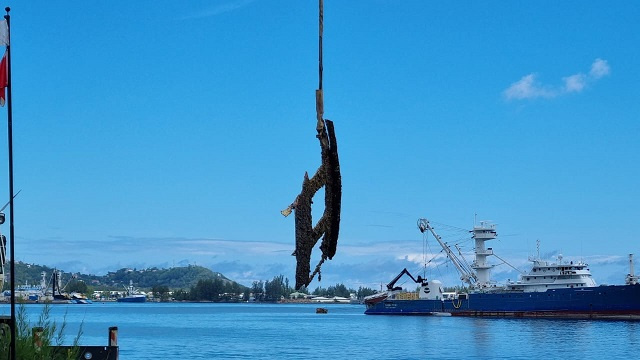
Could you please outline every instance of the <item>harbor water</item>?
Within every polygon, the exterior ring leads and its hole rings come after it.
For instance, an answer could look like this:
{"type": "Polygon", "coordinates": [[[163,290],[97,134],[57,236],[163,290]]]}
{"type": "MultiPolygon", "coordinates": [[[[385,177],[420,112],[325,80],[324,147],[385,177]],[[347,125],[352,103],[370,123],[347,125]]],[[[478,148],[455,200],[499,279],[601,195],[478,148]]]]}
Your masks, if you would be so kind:
{"type": "MultiPolygon", "coordinates": [[[[108,327],[117,326],[119,331],[120,360],[145,359],[361,359],[467,359],[508,359],[557,358],[587,359],[612,358],[635,358],[640,344],[640,321],[628,321],[439,317],[427,316],[368,316],[363,314],[365,306],[341,304],[322,305],[329,311],[325,314],[316,314],[317,304],[269,304],[159,303],[96,303],[88,305],[51,305],[51,318],[59,324],[66,322],[65,343],[71,344],[82,324],[81,345],[107,345],[108,327]]],[[[29,304],[24,305],[31,320],[35,322],[42,311],[43,305],[29,304]]],[[[9,304],[0,304],[0,315],[9,314],[9,304]]]]}

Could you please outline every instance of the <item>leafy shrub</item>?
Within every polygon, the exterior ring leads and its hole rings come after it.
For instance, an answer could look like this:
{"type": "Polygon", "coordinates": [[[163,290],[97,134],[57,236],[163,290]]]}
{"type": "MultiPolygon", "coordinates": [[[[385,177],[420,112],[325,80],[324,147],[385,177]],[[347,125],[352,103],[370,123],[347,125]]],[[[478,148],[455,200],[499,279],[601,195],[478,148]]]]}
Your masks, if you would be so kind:
{"type": "MultiPolygon", "coordinates": [[[[16,317],[16,333],[17,337],[16,346],[16,359],[21,360],[74,360],[78,358],[79,354],[79,341],[82,334],[82,323],[71,347],[57,348],[64,343],[64,331],[66,327],[66,313],[60,326],[50,318],[50,304],[45,304],[39,317],[37,322],[33,324],[29,321],[26,308],[24,304],[20,304],[16,317]],[[34,340],[34,328],[41,328],[42,332],[34,340]]],[[[5,323],[0,330],[0,354],[9,354],[11,337],[11,333],[10,329],[5,323]]]]}

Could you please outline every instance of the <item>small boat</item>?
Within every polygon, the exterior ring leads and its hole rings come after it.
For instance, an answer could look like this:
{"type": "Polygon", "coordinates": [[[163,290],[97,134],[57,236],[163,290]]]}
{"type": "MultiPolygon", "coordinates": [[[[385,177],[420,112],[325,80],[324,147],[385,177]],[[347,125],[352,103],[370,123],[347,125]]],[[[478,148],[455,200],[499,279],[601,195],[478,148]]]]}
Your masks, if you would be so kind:
{"type": "Polygon", "coordinates": [[[419,277],[415,278],[405,269],[387,285],[387,290],[365,298],[365,314],[374,315],[490,316],[495,317],[542,317],[628,319],[640,320],[640,282],[634,272],[633,255],[629,254],[629,270],[624,285],[597,285],[586,263],[579,261],[564,261],[560,254],[556,262],[541,260],[538,243],[538,256],[529,258],[533,265],[529,272],[522,272],[518,280],[499,285],[490,279],[490,271],[494,266],[489,263],[488,258],[495,255],[492,248],[485,247],[485,242],[497,238],[497,232],[494,224],[482,222],[470,231],[475,242],[475,258],[471,265],[467,262],[457,246],[459,257],[436,232],[427,219],[418,219],[418,228],[423,233],[431,233],[455,267],[468,290],[461,292],[444,292],[441,281],[419,277]],[[406,291],[394,285],[405,274],[417,284],[418,291],[406,291]]]}
{"type": "Polygon", "coordinates": [[[76,304],[92,304],[93,302],[88,298],[84,295],[76,292],[72,292],[69,296],[70,296],[70,302],[76,304]]]}
{"type": "Polygon", "coordinates": [[[117,299],[117,302],[125,302],[144,303],[146,300],[146,295],[133,287],[133,283],[131,279],[130,281],[130,285],[124,289],[126,289],[126,295],[123,297],[117,299]]]}
{"type": "Polygon", "coordinates": [[[324,308],[316,308],[316,313],[319,314],[326,314],[328,313],[328,309],[324,308]]]}

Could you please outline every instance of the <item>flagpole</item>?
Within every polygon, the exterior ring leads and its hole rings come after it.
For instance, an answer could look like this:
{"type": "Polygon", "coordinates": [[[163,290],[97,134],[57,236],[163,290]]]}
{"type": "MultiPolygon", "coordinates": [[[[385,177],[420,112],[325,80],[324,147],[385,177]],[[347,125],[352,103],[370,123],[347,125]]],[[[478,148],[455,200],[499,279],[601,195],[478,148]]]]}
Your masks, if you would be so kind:
{"type": "Polygon", "coordinates": [[[9,185],[10,201],[9,205],[10,221],[9,229],[10,233],[10,255],[11,261],[10,265],[11,309],[11,329],[10,360],[16,360],[16,335],[15,290],[15,257],[14,234],[14,225],[13,176],[13,151],[12,128],[12,97],[11,74],[10,32],[10,7],[5,8],[6,13],[5,17],[7,24],[7,37],[9,40],[6,47],[7,51],[7,99],[8,121],[8,139],[9,185]]]}

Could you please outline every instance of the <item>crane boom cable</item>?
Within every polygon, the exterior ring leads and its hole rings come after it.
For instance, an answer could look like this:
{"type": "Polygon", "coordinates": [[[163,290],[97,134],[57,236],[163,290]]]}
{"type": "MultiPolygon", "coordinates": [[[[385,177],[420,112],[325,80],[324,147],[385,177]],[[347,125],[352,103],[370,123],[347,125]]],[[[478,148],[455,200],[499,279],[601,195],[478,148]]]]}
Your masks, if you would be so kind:
{"type": "Polygon", "coordinates": [[[500,260],[505,264],[517,271],[517,272],[521,274],[525,274],[527,273],[517,268],[508,262],[506,260],[495,254],[492,255],[494,256],[500,260]]]}
{"type": "Polygon", "coordinates": [[[422,233],[428,231],[432,233],[440,245],[447,254],[453,264],[461,275],[461,280],[471,285],[478,280],[475,273],[464,268],[463,262],[459,259],[447,244],[448,243],[443,242],[441,238],[435,231],[427,219],[418,219],[418,227],[422,233]]]}

